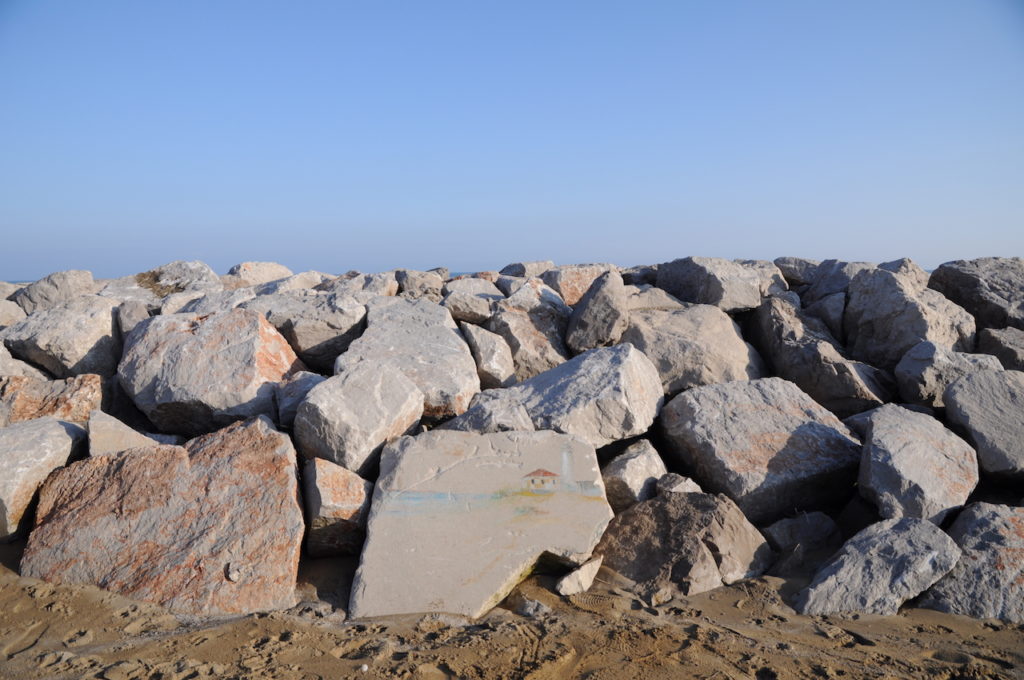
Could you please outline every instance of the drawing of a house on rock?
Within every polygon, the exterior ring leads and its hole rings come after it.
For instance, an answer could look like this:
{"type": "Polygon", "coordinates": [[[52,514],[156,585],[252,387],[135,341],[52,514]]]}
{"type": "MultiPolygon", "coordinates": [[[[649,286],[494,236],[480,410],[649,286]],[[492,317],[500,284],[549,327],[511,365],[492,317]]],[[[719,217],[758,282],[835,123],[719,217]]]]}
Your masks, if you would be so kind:
{"type": "Polygon", "coordinates": [[[536,493],[553,492],[558,486],[558,481],[559,475],[543,468],[539,468],[523,476],[524,486],[526,490],[536,493]]]}

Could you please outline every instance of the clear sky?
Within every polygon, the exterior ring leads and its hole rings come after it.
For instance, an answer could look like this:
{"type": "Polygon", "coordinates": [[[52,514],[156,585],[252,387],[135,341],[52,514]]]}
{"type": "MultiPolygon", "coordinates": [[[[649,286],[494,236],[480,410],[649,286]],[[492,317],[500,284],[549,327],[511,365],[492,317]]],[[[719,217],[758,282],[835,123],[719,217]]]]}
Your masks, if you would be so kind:
{"type": "Polygon", "coordinates": [[[495,268],[519,259],[640,264],[693,255],[770,259],[785,254],[879,261],[907,255],[929,268],[950,259],[996,254],[1024,256],[1024,3],[1019,0],[735,0],[650,2],[458,1],[63,0],[0,0],[0,279],[30,280],[60,269],[90,268],[98,278],[129,274],[175,259],[203,259],[222,272],[242,260],[276,260],[294,268],[336,272],[448,266],[457,271],[495,268]]]}

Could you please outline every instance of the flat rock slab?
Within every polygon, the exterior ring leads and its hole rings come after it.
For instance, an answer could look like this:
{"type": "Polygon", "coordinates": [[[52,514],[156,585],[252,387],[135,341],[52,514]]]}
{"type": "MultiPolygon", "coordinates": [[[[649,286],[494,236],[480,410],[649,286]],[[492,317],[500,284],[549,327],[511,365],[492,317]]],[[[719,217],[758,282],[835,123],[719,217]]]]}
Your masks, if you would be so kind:
{"type": "Polygon", "coordinates": [[[99,296],[89,295],[74,298],[50,308],[35,313],[0,332],[0,339],[15,357],[41,366],[55,376],[63,378],[88,373],[110,376],[115,373],[121,353],[122,345],[116,318],[116,302],[99,296]]]}
{"type": "Polygon", "coordinates": [[[963,552],[963,556],[952,570],[932,587],[919,601],[921,607],[979,618],[994,618],[1024,624],[1024,512],[1024,508],[984,503],[975,503],[968,506],[957,518],[949,529],[949,534],[963,552]]]}
{"type": "Polygon", "coordinates": [[[0,542],[6,542],[28,531],[26,513],[39,487],[51,471],[65,465],[85,439],[85,431],[78,426],[49,417],[20,422],[0,430],[0,542]]]}
{"type": "Polygon", "coordinates": [[[57,583],[93,584],[130,597],[159,604],[177,613],[202,615],[250,613],[293,606],[304,523],[299,501],[295,452],[288,437],[275,431],[268,420],[260,417],[190,441],[186,448],[169,446],[135,449],[122,455],[86,459],[51,474],[41,490],[36,525],[29,538],[21,565],[21,575],[57,583]]]}
{"type": "Polygon", "coordinates": [[[964,504],[978,482],[979,477],[976,451],[965,441],[947,429],[933,417],[890,404],[877,409],[871,413],[860,466],[858,487],[861,495],[875,504],[882,518],[915,517],[941,524],[948,514],[964,504]]]}
{"type": "Polygon", "coordinates": [[[772,552],[764,538],[730,499],[724,496],[699,493],[670,493],[635,505],[613,519],[594,553],[604,557],[603,564],[635,582],[637,594],[652,604],[668,601],[678,595],[692,595],[762,574],[771,563],[772,552]]]}
{"type": "Polygon", "coordinates": [[[767,372],[758,352],[743,340],[738,326],[726,313],[710,305],[694,304],[672,311],[648,310],[630,312],[629,324],[621,338],[622,343],[630,343],[645,354],[657,368],[665,394],[672,396],[689,388],[716,383],[760,378],[767,372]]]}
{"type": "Polygon", "coordinates": [[[1002,258],[989,257],[970,260],[960,260],[942,264],[931,274],[928,285],[973,314],[979,328],[1004,328],[1008,326],[1024,329],[1024,257],[1002,258]]]}
{"type": "Polygon", "coordinates": [[[761,277],[755,270],[725,259],[700,257],[687,257],[659,265],[657,273],[657,286],[682,301],[711,305],[727,312],[741,311],[755,308],[761,303],[761,277]]]}
{"type": "Polygon", "coordinates": [[[552,432],[477,434],[447,431],[434,431],[401,439],[384,449],[369,518],[367,539],[353,585],[349,613],[353,618],[422,612],[445,612],[480,617],[508,595],[544,555],[579,565],[589,557],[611,517],[593,447],[578,438],[552,432]]]}
{"type": "Polygon", "coordinates": [[[979,465],[982,471],[994,475],[1019,479],[1024,476],[1024,371],[979,371],[965,376],[950,385],[944,394],[947,418],[949,422],[963,429],[977,450],[979,465]]]}
{"type": "Polygon", "coordinates": [[[1002,366],[997,358],[983,354],[972,354],[954,351],[931,342],[926,341],[914,346],[901,358],[894,371],[901,398],[908,403],[934,408],[944,408],[943,394],[948,386],[965,375],[980,370],[1002,370],[1002,366]]]}
{"type": "Polygon", "coordinates": [[[50,380],[20,376],[0,377],[0,428],[13,423],[49,416],[75,423],[84,423],[88,421],[91,412],[101,407],[105,395],[101,376],[89,374],[63,380],[50,380]]]}
{"type": "Polygon", "coordinates": [[[932,522],[911,518],[887,520],[873,524],[852,537],[815,576],[810,585],[798,595],[795,608],[799,613],[807,615],[858,614],[896,615],[901,604],[925,591],[952,569],[962,554],[956,543],[932,522]]]}
{"type": "Polygon", "coordinates": [[[795,385],[780,378],[766,378],[752,381],[739,381],[695,388],[682,393],[664,407],[661,419],[663,431],[682,461],[693,468],[702,487],[729,495],[753,522],[763,523],[776,519],[795,509],[812,508],[851,491],[861,453],[861,445],[834,415],[815,402],[795,385]]]}
{"type": "Polygon", "coordinates": [[[442,419],[463,413],[468,407],[471,399],[480,389],[477,367],[470,350],[447,310],[427,300],[408,300],[401,298],[377,298],[367,305],[367,330],[335,361],[334,372],[340,374],[359,363],[368,362],[372,365],[388,364],[402,373],[414,383],[424,396],[423,415],[429,419],[442,419]]]}
{"type": "Polygon", "coordinates": [[[654,367],[644,354],[628,343],[613,347],[591,350],[555,368],[510,388],[484,391],[475,399],[471,409],[450,424],[451,429],[463,429],[462,423],[478,420],[489,421],[483,414],[509,411],[512,407],[524,409],[536,430],[549,430],[576,435],[598,448],[613,442],[647,432],[663,402],[660,380],[654,367]]]}
{"type": "Polygon", "coordinates": [[[308,520],[307,552],[313,557],[359,554],[365,537],[365,529],[374,485],[353,472],[320,458],[307,459],[303,467],[303,494],[308,520]]]}
{"type": "Polygon", "coordinates": [[[285,339],[263,316],[251,310],[235,309],[227,312],[205,316],[182,314],[154,317],[140,324],[128,339],[118,373],[120,383],[139,409],[163,432],[191,436],[210,431],[229,423],[257,415],[276,416],[274,401],[275,383],[288,379],[292,374],[305,368],[285,339]]]}

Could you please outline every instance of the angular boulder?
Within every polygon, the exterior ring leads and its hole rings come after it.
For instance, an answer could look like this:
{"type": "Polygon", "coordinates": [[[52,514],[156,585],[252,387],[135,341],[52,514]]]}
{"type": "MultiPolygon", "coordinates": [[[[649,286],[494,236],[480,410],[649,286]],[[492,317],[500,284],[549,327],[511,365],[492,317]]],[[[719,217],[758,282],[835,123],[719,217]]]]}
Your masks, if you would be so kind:
{"type": "Polygon", "coordinates": [[[599,448],[613,442],[646,432],[660,409],[663,397],[656,369],[640,351],[626,343],[614,347],[591,350],[556,368],[509,388],[483,392],[476,398],[468,411],[449,425],[450,429],[462,429],[462,422],[481,418],[481,412],[507,411],[511,407],[524,409],[536,429],[572,434],[599,448]]]}
{"type": "Polygon", "coordinates": [[[661,414],[661,423],[664,434],[682,463],[693,469],[702,488],[727,494],[754,523],[766,523],[792,511],[826,504],[851,491],[861,453],[861,445],[834,415],[815,402],[794,384],[780,378],[767,378],[752,381],[739,381],[695,388],[682,393],[666,405],[661,414]]]}
{"type": "Polygon", "coordinates": [[[109,376],[114,374],[121,355],[122,345],[117,320],[115,301],[95,295],[80,296],[33,314],[22,321],[0,332],[0,339],[15,357],[41,366],[55,376],[62,378],[89,373],[109,376]]]}
{"type": "Polygon", "coordinates": [[[388,364],[409,378],[422,393],[424,402],[423,414],[426,419],[437,420],[460,414],[468,408],[471,399],[480,389],[477,367],[470,350],[447,310],[427,300],[408,300],[401,298],[377,298],[367,305],[367,329],[335,362],[334,373],[340,374],[360,363],[367,362],[374,366],[388,364]]]}
{"type": "Polygon", "coordinates": [[[144,303],[151,309],[158,309],[163,298],[178,293],[191,292],[197,295],[223,290],[223,284],[217,274],[205,263],[198,261],[175,261],[138,274],[108,281],[100,289],[98,294],[122,301],[138,301],[144,303]]]}
{"type": "Polygon", "coordinates": [[[772,263],[778,268],[785,279],[792,286],[804,286],[809,285],[815,280],[820,261],[788,256],[776,258],[772,263]]]}
{"type": "Polygon", "coordinates": [[[600,569],[603,559],[599,556],[588,561],[584,564],[570,573],[560,579],[556,584],[555,590],[558,594],[566,597],[585,592],[591,587],[600,569]]]}
{"type": "Polygon", "coordinates": [[[165,446],[135,449],[118,456],[104,456],[82,460],[52,474],[41,489],[36,522],[21,562],[21,575],[57,583],[92,584],[140,600],[157,603],[176,613],[200,615],[241,614],[284,608],[294,605],[297,571],[304,526],[298,490],[296,456],[288,437],[275,431],[267,418],[257,418],[190,441],[186,448],[165,446]]]}
{"type": "Polygon", "coordinates": [[[468,323],[461,323],[460,328],[476,363],[481,386],[484,389],[508,387],[515,383],[515,367],[511,351],[506,341],[499,335],[468,323]]]}
{"type": "Polygon", "coordinates": [[[330,278],[314,288],[318,290],[344,296],[351,296],[361,301],[365,302],[377,296],[394,296],[398,294],[398,284],[394,271],[364,274],[357,272],[351,272],[334,278],[330,278]]]}
{"type": "Polygon", "coordinates": [[[573,310],[553,290],[538,279],[527,279],[523,285],[506,299],[495,304],[495,311],[487,325],[488,329],[504,338],[511,349],[516,368],[516,377],[518,381],[526,380],[557,366],[571,357],[564,341],[567,326],[573,310]]]}
{"type": "Polygon", "coordinates": [[[247,287],[287,278],[295,274],[287,267],[275,262],[265,262],[247,261],[235,265],[229,269],[227,276],[231,279],[226,287],[233,288],[247,287]]]}
{"type": "Polygon", "coordinates": [[[914,346],[901,358],[894,371],[901,398],[908,403],[934,408],[944,407],[943,395],[947,387],[960,378],[970,373],[981,370],[1001,370],[1002,367],[997,358],[982,354],[971,354],[959,352],[925,341],[914,346]]]}
{"type": "Polygon", "coordinates": [[[40,485],[52,471],[65,465],[85,440],[85,431],[78,426],[50,417],[45,417],[14,424],[0,429],[0,543],[10,541],[27,532],[29,519],[26,515],[40,485]]]}
{"type": "Polygon", "coordinates": [[[1010,327],[1003,329],[984,328],[978,335],[978,351],[985,354],[989,354],[997,357],[1003,367],[1009,370],[1024,371],[1024,330],[1010,327]]]}
{"type": "Polygon", "coordinates": [[[589,349],[617,344],[629,323],[629,310],[627,294],[620,274],[614,270],[609,270],[597,278],[576,305],[568,324],[566,335],[566,344],[575,353],[581,353],[589,349]]]}
{"type": "Polygon", "coordinates": [[[974,317],[979,328],[1004,328],[1008,326],[1024,329],[1024,258],[1016,257],[1008,258],[987,257],[971,260],[960,260],[941,264],[930,276],[928,285],[971,313],[974,317]]]}
{"type": "Polygon", "coordinates": [[[3,344],[0,342],[0,377],[7,376],[18,376],[29,377],[44,380],[49,380],[49,376],[42,371],[28,363],[14,358],[3,344]]]}
{"type": "Polygon", "coordinates": [[[658,482],[667,472],[664,462],[652,444],[646,440],[641,440],[626,449],[626,451],[609,462],[602,471],[602,477],[605,485],[607,499],[614,512],[619,513],[637,503],[650,499],[656,495],[658,482]]]}
{"type": "Polygon", "coordinates": [[[610,271],[618,271],[614,265],[606,263],[599,264],[587,264],[565,265],[548,269],[539,276],[543,282],[557,292],[566,304],[574,306],[578,303],[597,278],[610,271]]]}
{"type": "Polygon", "coordinates": [[[432,431],[414,437],[404,437],[385,448],[369,516],[366,542],[352,588],[349,612],[353,618],[421,612],[448,612],[477,618],[496,605],[531,571],[542,555],[577,566],[587,560],[613,514],[606,501],[594,448],[578,438],[552,432],[517,432],[480,435],[462,432],[432,431]]]}
{"type": "Polygon", "coordinates": [[[306,271],[281,279],[272,281],[256,286],[254,291],[257,296],[278,294],[292,291],[315,290],[326,290],[330,292],[338,292],[327,285],[334,279],[331,275],[317,271],[306,271]]]}
{"type": "Polygon", "coordinates": [[[502,268],[499,273],[502,275],[518,277],[538,277],[542,274],[555,266],[553,261],[530,261],[528,262],[518,262],[509,264],[502,268]]]}
{"type": "Polygon", "coordinates": [[[843,540],[840,528],[829,516],[819,512],[811,512],[780,520],[761,530],[778,557],[772,566],[770,574],[782,576],[800,576],[811,577],[818,571],[822,564],[842,546],[843,540]]]}
{"type": "Polygon", "coordinates": [[[291,376],[288,380],[275,384],[275,400],[277,411],[277,422],[280,427],[292,430],[298,409],[312,388],[328,379],[321,375],[306,371],[299,371],[291,376]]]}
{"type": "Polygon", "coordinates": [[[946,390],[943,397],[948,421],[963,430],[976,449],[981,470],[992,475],[1019,479],[1024,477],[1024,371],[979,371],[967,375],[952,383],[946,390]]]}
{"type": "Polygon", "coordinates": [[[933,417],[890,404],[877,409],[871,413],[860,465],[858,487],[862,496],[875,504],[882,518],[914,517],[941,524],[947,515],[964,505],[979,480],[976,452],[967,442],[948,430],[933,417]]]}
{"type": "Polygon", "coordinates": [[[719,258],[687,257],[659,265],[657,276],[657,286],[682,301],[715,306],[726,312],[737,312],[756,308],[761,302],[761,278],[757,271],[732,261],[719,258]]]}
{"type": "Polygon", "coordinates": [[[680,301],[661,289],[650,285],[631,285],[625,287],[627,296],[626,306],[630,312],[657,310],[662,311],[672,311],[687,308],[689,305],[680,301]]]}
{"type": "Polygon", "coordinates": [[[902,604],[922,593],[950,571],[961,557],[961,551],[957,544],[931,521],[912,518],[886,520],[873,524],[852,537],[816,575],[808,587],[798,594],[794,609],[805,615],[858,614],[895,615],[902,604]]]}
{"type": "Polygon", "coordinates": [[[395,276],[399,289],[398,294],[409,299],[417,299],[424,298],[436,303],[441,301],[441,290],[444,284],[444,279],[436,272],[399,269],[395,271],[395,276]]]}
{"type": "Polygon", "coordinates": [[[604,565],[635,582],[637,594],[654,605],[665,602],[678,595],[692,595],[762,574],[770,566],[772,552],[764,538],[730,499],[724,496],[698,493],[671,493],[635,505],[613,518],[594,554],[602,556],[604,565]]]}
{"type": "Polygon", "coordinates": [[[160,444],[177,445],[182,443],[181,439],[173,435],[163,435],[138,432],[114,417],[97,409],[90,414],[87,426],[88,434],[89,456],[101,456],[114,455],[130,449],[150,447],[160,444]]]}
{"type": "Polygon", "coordinates": [[[275,416],[274,384],[305,368],[286,341],[265,318],[251,310],[236,309],[207,316],[185,314],[154,317],[140,324],[128,338],[118,372],[119,381],[137,407],[163,432],[191,436],[210,431],[229,423],[256,415],[275,416]]]}
{"type": "Polygon", "coordinates": [[[65,380],[52,380],[21,376],[0,377],[0,427],[23,421],[49,416],[65,421],[77,423],[87,423],[91,412],[101,407],[104,399],[103,381],[99,375],[86,374],[65,380]]]}
{"type": "Polygon", "coordinates": [[[361,362],[313,387],[298,408],[293,427],[297,449],[308,458],[323,458],[361,475],[368,475],[376,468],[379,452],[386,442],[415,430],[423,413],[424,398],[417,386],[398,369],[388,364],[375,365],[371,362],[361,362]]]}
{"type": "Polygon", "coordinates": [[[365,537],[366,522],[374,485],[353,472],[321,458],[307,459],[303,467],[303,495],[308,521],[307,552],[315,557],[359,554],[365,537]]]}
{"type": "Polygon", "coordinates": [[[22,308],[12,301],[4,299],[0,299],[0,329],[14,324],[24,319],[26,315],[22,308]]]}
{"type": "Polygon", "coordinates": [[[919,606],[949,613],[964,615],[980,619],[994,618],[1021,624],[1024,620],[1024,508],[984,503],[973,503],[963,510],[948,530],[951,537],[964,553],[953,569],[926,592],[919,602],[919,606]]]}
{"type": "Polygon", "coordinates": [[[755,349],[743,340],[738,326],[726,313],[711,305],[695,304],[675,311],[631,311],[628,325],[620,341],[631,344],[644,353],[657,368],[665,394],[670,396],[689,388],[716,383],[759,378],[766,374],[763,361],[755,349]]]}
{"type": "Polygon", "coordinates": [[[95,290],[95,283],[91,272],[82,270],[71,270],[53,273],[20,289],[11,295],[10,299],[18,305],[26,314],[30,314],[55,307],[79,296],[92,294],[95,290]]]}
{"type": "Polygon", "coordinates": [[[703,493],[701,487],[693,480],[677,473],[669,472],[660,477],[657,481],[655,487],[656,495],[664,495],[674,493],[703,493]]]}
{"type": "Polygon", "coordinates": [[[846,293],[849,285],[854,276],[863,271],[875,268],[875,264],[864,262],[848,262],[831,259],[820,262],[815,270],[809,287],[801,296],[805,304],[809,305],[826,297],[839,293],[846,293]]]}

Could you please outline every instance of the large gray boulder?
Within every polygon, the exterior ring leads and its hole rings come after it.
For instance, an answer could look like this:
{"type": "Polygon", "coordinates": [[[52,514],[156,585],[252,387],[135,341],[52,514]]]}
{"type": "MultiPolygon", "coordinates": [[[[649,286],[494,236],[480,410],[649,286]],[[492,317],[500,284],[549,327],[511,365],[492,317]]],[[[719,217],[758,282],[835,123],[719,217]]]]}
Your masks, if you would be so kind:
{"type": "Polygon", "coordinates": [[[792,286],[806,286],[811,284],[815,280],[820,263],[820,261],[790,256],[776,258],[773,263],[779,270],[787,282],[792,286]]]}
{"type": "Polygon", "coordinates": [[[303,497],[306,510],[308,529],[306,548],[308,553],[315,557],[358,554],[362,547],[373,488],[373,484],[351,471],[321,458],[314,458],[305,460],[303,468],[303,497]]]}
{"type": "Polygon", "coordinates": [[[128,597],[162,605],[176,613],[198,615],[245,614],[293,606],[304,523],[299,498],[295,452],[288,437],[274,430],[268,419],[259,418],[189,441],[187,447],[157,446],[83,460],[51,474],[41,489],[36,524],[30,535],[21,564],[21,575],[54,583],[96,585],[128,597]]]}
{"type": "MultiPolygon", "coordinates": [[[[247,302],[255,297],[255,289],[250,287],[212,292],[193,298],[180,307],[175,313],[209,314],[228,311],[247,302]]],[[[187,293],[182,295],[191,296],[187,293]]]]}
{"type": "Polygon", "coordinates": [[[95,295],[77,297],[32,314],[22,321],[0,332],[0,339],[15,357],[41,366],[55,376],[62,378],[88,373],[110,376],[114,374],[121,356],[122,343],[117,323],[115,301],[95,295]]]}
{"type": "Polygon", "coordinates": [[[943,395],[948,386],[965,375],[981,370],[1001,371],[1002,367],[997,358],[983,354],[970,354],[963,352],[957,352],[929,341],[925,341],[914,346],[901,358],[894,371],[901,398],[908,403],[933,408],[940,408],[944,406],[943,395]]]}
{"type": "Polygon", "coordinates": [[[511,263],[502,268],[499,273],[503,275],[517,277],[538,277],[542,274],[555,266],[553,261],[548,260],[544,261],[537,261],[519,262],[511,263]]]}
{"type": "Polygon", "coordinates": [[[1003,367],[1009,370],[1024,371],[1024,331],[1017,328],[1010,327],[1003,329],[984,328],[978,335],[978,351],[987,354],[997,357],[1003,367]]]}
{"type": "Polygon", "coordinates": [[[773,564],[769,573],[778,576],[811,578],[820,568],[843,544],[842,532],[836,522],[823,512],[809,512],[780,520],[761,530],[778,557],[773,564]]]}
{"type": "Polygon", "coordinates": [[[448,431],[432,431],[414,437],[404,437],[385,448],[369,516],[367,538],[353,585],[349,613],[354,618],[421,612],[448,612],[478,618],[502,600],[528,574],[543,555],[575,566],[586,562],[613,514],[605,499],[595,450],[579,438],[552,432],[513,432],[482,435],[448,431]]]}
{"type": "Polygon", "coordinates": [[[311,270],[298,273],[291,276],[257,285],[254,290],[257,296],[278,294],[293,291],[315,290],[324,292],[339,293],[340,291],[330,287],[329,283],[335,279],[331,275],[320,271],[311,270]]]}
{"type": "Polygon", "coordinates": [[[511,351],[506,341],[501,336],[469,323],[461,323],[460,328],[476,363],[482,389],[509,387],[515,383],[515,366],[511,351]]]}
{"type": "Polygon", "coordinates": [[[1016,623],[1024,623],[1024,548],[1024,508],[974,502],[962,511],[949,530],[949,534],[963,552],[963,556],[952,570],[927,591],[919,602],[919,606],[981,619],[995,618],[1016,623]]]}
{"type": "Polygon", "coordinates": [[[503,299],[504,295],[494,284],[487,280],[479,278],[468,277],[447,282],[444,287],[445,296],[441,303],[452,315],[453,319],[474,324],[482,324],[489,319],[493,311],[494,304],[503,299]]]}
{"type": "Polygon", "coordinates": [[[698,493],[671,493],[634,505],[613,519],[594,553],[602,556],[604,565],[635,582],[636,593],[653,605],[665,602],[678,595],[692,595],[762,574],[771,564],[772,552],[764,538],[730,499],[724,496],[698,493]]]}
{"type": "Polygon", "coordinates": [[[21,307],[24,312],[29,315],[36,312],[52,308],[77,297],[94,293],[96,286],[91,272],[83,270],[71,270],[53,273],[18,290],[12,294],[10,299],[21,307]]]}
{"type": "Polygon", "coordinates": [[[39,487],[52,471],[66,464],[85,439],[85,431],[78,426],[50,417],[46,417],[17,423],[0,429],[0,543],[9,541],[27,533],[29,517],[27,513],[39,487]]]}
{"type": "Polygon", "coordinates": [[[965,503],[979,480],[976,453],[971,446],[932,417],[890,404],[877,409],[871,414],[860,465],[858,487],[861,495],[875,504],[882,518],[915,517],[941,524],[946,517],[965,503]]]}
{"type": "Polygon", "coordinates": [[[780,269],[772,261],[760,260],[735,260],[734,262],[757,275],[760,282],[759,290],[761,298],[771,295],[780,295],[789,290],[788,284],[780,269]]]}
{"type": "Polygon", "coordinates": [[[662,429],[680,462],[694,470],[702,488],[727,494],[754,523],[766,523],[792,511],[826,504],[851,491],[861,453],[860,444],[834,415],[815,402],[794,384],[780,378],[767,378],[751,381],[739,381],[694,388],[682,393],[666,405],[661,414],[662,429]]]}
{"type": "Polygon", "coordinates": [[[715,383],[759,378],[766,374],[763,362],[757,351],[743,340],[738,326],[724,311],[709,305],[696,304],[672,311],[647,310],[630,312],[629,324],[621,338],[621,342],[632,344],[644,353],[657,368],[665,394],[672,395],[690,388],[715,383]]]}
{"type": "Polygon", "coordinates": [[[436,303],[440,302],[442,297],[441,290],[444,285],[444,280],[437,272],[400,269],[395,271],[395,276],[399,289],[399,295],[409,299],[426,299],[436,303]]]}
{"type": "Polygon", "coordinates": [[[597,278],[575,306],[567,327],[566,344],[575,353],[581,353],[589,349],[617,344],[628,325],[630,313],[626,291],[620,274],[614,270],[609,270],[597,278]]]}
{"type": "Polygon", "coordinates": [[[104,401],[105,391],[102,378],[94,374],[87,374],[63,380],[49,380],[44,378],[25,376],[12,376],[0,377],[0,427],[5,427],[13,423],[50,416],[69,422],[86,423],[91,412],[100,408],[104,401]]]}
{"type": "Polygon", "coordinates": [[[831,334],[837,341],[844,342],[846,337],[843,322],[846,306],[846,292],[840,292],[825,297],[804,307],[803,312],[822,321],[828,329],[831,334]]]}
{"type": "Polygon", "coordinates": [[[10,326],[24,319],[27,315],[22,308],[14,302],[6,299],[0,299],[0,329],[10,326]]]}
{"type": "Polygon", "coordinates": [[[625,286],[627,298],[626,300],[627,308],[630,312],[634,312],[654,310],[663,311],[671,311],[688,308],[690,304],[684,303],[663,290],[652,285],[643,284],[641,285],[629,285],[625,286]]]}
{"type": "Polygon", "coordinates": [[[390,365],[410,379],[424,396],[423,417],[429,420],[437,420],[460,414],[468,408],[471,399],[480,389],[477,367],[470,350],[447,310],[427,300],[409,300],[402,298],[374,298],[367,306],[367,329],[335,362],[334,373],[340,374],[363,362],[368,362],[373,366],[390,365]]]}
{"type": "Polygon", "coordinates": [[[811,584],[798,595],[795,610],[806,615],[858,614],[895,615],[902,604],[922,593],[950,571],[961,557],[961,551],[957,544],[931,521],[912,518],[886,520],[873,524],[852,537],[815,576],[811,584]]]}
{"type": "Polygon", "coordinates": [[[277,412],[276,422],[281,428],[292,429],[299,406],[305,400],[307,395],[313,388],[328,379],[321,375],[307,371],[300,371],[291,375],[286,381],[280,382],[275,385],[275,400],[277,412]]]}
{"type": "Polygon", "coordinates": [[[415,430],[423,413],[424,397],[415,384],[398,369],[388,364],[375,365],[371,362],[361,362],[313,387],[298,408],[293,427],[297,448],[304,456],[324,458],[366,477],[376,468],[379,452],[386,442],[415,430]]]}
{"type": "Polygon", "coordinates": [[[193,293],[197,296],[212,292],[223,290],[224,286],[219,277],[208,265],[199,261],[174,261],[145,272],[104,282],[97,294],[121,301],[137,301],[145,303],[152,310],[159,309],[161,300],[170,295],[187,292],[193,293]]]}
{"type": "Polygon", "coordinates": [[[602,471],[608,501],[614,511],[618,513],[639,502],[647,500],[655,496],[657,492],[657,483],[667,472],[664,462],[652,444],[647,439],[642,439],[627,448],[624,452],[608,463],[602,471]]]}
{"type": "Polygon", "coordinates": [[[943,397],[949,422],[963,429],[976,449],[981,470],[989,474],[1020,479],[1024,476],[1024,371],[980,371],[963,376],[948,387],[943,397]]]}
{"type": "Polygon", "coordinates": [[[656,369],[640,351],[627,343],[613,347],[591,350],[551,370],[510,388],[484,391],[474,399],[472,407],[462,416],[448,425],[453,429],[462,429],[462,422],[477,420],[484,413],[507,410],[511,406],[525,410],[536,429],[572,434],[599,448],[613,442],[647,432],[662,405],[663,397],[656,369]]]}
{"type": "Polygon", "coordinates": [[[753,269],[731,261],[719,258],[687,257],[659,265],[657,275],[657,286],[682,301],[715,306],[726,312],[736,312],[756,308],[761,302],[761,276],[753,269]]]}
{"type": "Polygon", "coordinates": [[[305,368],[286,341],[262,315],[250,310],[236,309],[231,311],[207,316],[184,314],[154,317],[141,323],[127,339],[123,358],[118,368],[119,382],[136,405],[162,432],[192,436],[211,431],[229,423],[257,415],[275,416],[274,384],[305,368]]]}
{"type": "Polygon", "coordinates": [[[802,312],[795,294],[790,297],[772,296],[765,299],[754,315],[754,323],[757,345],[774,369],[775,374],[794,383],[814,399],[841,418],[873,408],[889,400],[891,380],[881,371],[867,364],[849,359],[821,321],[802,312]]]}
{"type": "Polygon", "coordinates": [[[849,285],[854,276],[863,271],[875,268],[875,264],[864,262],[849,262],[830,259],[820,263],[814,271],[810,286],[801,296],[805,304],[809,305],[826,297],[839,293],[846,293],[849,285]]]}
{"type": "Polygon", "coordinates": [[[931,275],[928,285],[971,313],[975,318],[979,328],[1004,328],[1008,326],[1024,329],[1024,258],[1017,257],[1007,258],[988,257],[971,260],[960,260],[941,264],[931,275]]]}
{"type": "Polygon", "coordinates": [[[860,272],[850,282],[844,320],[847,344],[853,357],[883,369],[892,370],[909,350],[922,341],[929,341],[939,346],[958,351],[972,351],[974,344],[975,324],[971,315],[935,291],[924,287],[926,273],[910,261],[900,261],[891,271],[880,267],[860,272]]]}
{"type": "Polygon", "coordinates": [[[398,283],[394,271],[364,274],[359,272],[352,272],[336,277],[331,278],[315,286],[316,290],[332,293],[343,296],[351,296],[363,302],[367,302],[374,297],[381,296],[394,296],[398,294],[398,283]]]}
{"type": "Polygon", "coordinates": [[[49,375],[28,363],[15,358],[10,353],[2,342],[0,342],[0,376],[19,376],[30,377],[45,380],[49,379],[49,375]]]}
{"type": "Polygon", "coordinates": [[[516,378],[520,381],[527,380],[564,362],[571,356],[564,340],[572,310],[555,291],[537,279],[527,279],[522,286],[507,298],[496,303],[494,313],[487,325],[488,329],[503,337],[511,349],[516,368],[516,378]]]}
{"type": "Polygon", "coordinates": [[[559,266],[547,270],[540,275],[543,282],[557,292],[567,305],[574,306],[579,302],[597,278],[610,271],[618,272],[614,265],[605,263],[597,264],[580,264],[559,266]]]}
{"type": "Polygon", "coordinates": [[[234,289],[252,286],[287,278],[294,275],[293,271],[284,265],[274,262],[246,261],[235,265],[229,269],[227,276],[221,279],[226,288],[234,289]]]}

